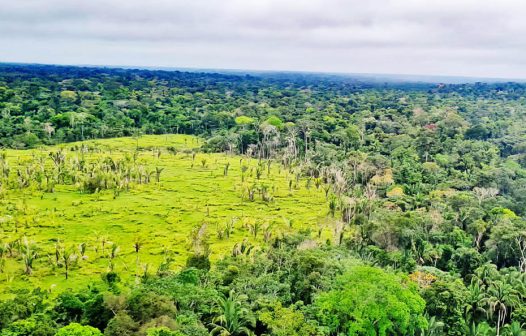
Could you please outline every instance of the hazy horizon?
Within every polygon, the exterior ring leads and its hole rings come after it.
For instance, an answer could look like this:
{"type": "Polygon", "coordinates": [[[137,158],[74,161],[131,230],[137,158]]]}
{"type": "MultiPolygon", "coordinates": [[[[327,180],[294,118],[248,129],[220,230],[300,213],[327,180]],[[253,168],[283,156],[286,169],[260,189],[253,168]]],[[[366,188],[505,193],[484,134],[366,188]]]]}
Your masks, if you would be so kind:
{"type": "Polygon", "coordinates": [[[431,76],[507,79],[526,79],[526,66],[522,56],[526,51],[526,44],[521,37],[526,33],[526,26],[522,17],[526,10],[526,3],[519,0],[486,1],[464,0],[427,1],[409,0],[375,0],[368,2],[336,0],[315,0],[299,5],[293,0],[259,0],[248,2],[237,0],[199,0],[191,3],[163,0],[142,1],[138,0],[125,0],[79,2],[60,0],[1,1],[2,7],[0,18],[0,43],[5,47],[0,52],[0,62],[139,67],[162,67],[262,71],[280,71],[326,73],[431,76]]]}
{"type": "Polygon", "coordinates": [[[369,80],[373,79],[379,82],[383,81],[425,83],[466,84],[478,82],[487,82],[492,83],[507,82],[526,83],[526,78],[507,78],[466,76],[450,75],[395,73],[359,73],[337,72],[319,72],[303,70],[291,70],[271,69],[267,70],[257,69],[214,68],[192,67],[162,66],[127,65],[119,64],[78,64],[56,63],[21,62],[0,60],[0,64],[6,64],[26,66],[53,66],[98,68],[119,69],[136,69],[138,70],[196,72],[213,73],[236,74],[248,74],[253,75],[264,74],[268,75],[279,74],[318,75],[335,76],[369,80]]]}

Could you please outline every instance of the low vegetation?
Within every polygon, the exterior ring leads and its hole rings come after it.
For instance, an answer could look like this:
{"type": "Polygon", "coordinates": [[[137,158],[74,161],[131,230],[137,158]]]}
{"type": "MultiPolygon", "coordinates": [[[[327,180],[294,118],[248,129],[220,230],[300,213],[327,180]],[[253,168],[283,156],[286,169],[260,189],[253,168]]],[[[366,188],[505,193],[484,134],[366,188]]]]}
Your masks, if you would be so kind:
{"type": "Polygon", "coordinates": [[[183,266],[189,253],[205,254],[215,260],[223,255],[236,252],[235,247],[241,243],[257,245],[288,233],[304,230],[318,230],[318,223],[323,223],[323,237],[329,237],[333,220],[329,218],[324,192],[314,186],[307,188],[305,178],[294,175],[294,170],[268,160],[260,161],[244,156],[200,153],[198,149],[201,140],[192,136],[172,135],[84,142],[27,151],[8,150],[3,152],[2,161],[6,172],[2,179],[1,210],[2,281],[0,285],[4,290],[25,287],[28,281],[44,289],[76,287],[110,269],[127,279],[183,266]]]}

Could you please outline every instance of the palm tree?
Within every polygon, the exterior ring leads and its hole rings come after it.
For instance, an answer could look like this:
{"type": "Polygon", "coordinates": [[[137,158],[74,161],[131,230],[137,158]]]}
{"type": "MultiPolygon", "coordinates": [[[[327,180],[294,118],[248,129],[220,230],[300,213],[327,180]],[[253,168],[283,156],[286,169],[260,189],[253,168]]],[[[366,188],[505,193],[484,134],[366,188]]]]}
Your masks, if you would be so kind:
{"type": "Polygon", "coordinates": [[[223,295],[216,300],[216,311],[217,315],[213,318],[211,325],[213,328],[210,335],[228,336],[241,335],[248,335],[250,336],[254,334],[248,327],[255,327],[255,318],[250,313],[250,311],[242,306],[243,296],[236,294],[232,289],[227,297],[223,295]]]}
{"type": "Polygon", "coordinates": [[[526,297],[526,273],[524,273],[520,271],[512,269],[508,269],[510,270],[507,270],[502,280],[509,284],[516,290],[518,295],[521,297],[526,297]]]}
{"type": "Polygon", "coordinates": [[[55,243],[55,254],[54,252],[55,258],[55,265],[58,266],[59,264],[60,259],[61,251],[63,248],[61,244],[59,239],[57,239],[55,243]]]}
{"type": "Polygon", "coordinates": [[[259,232],[262,227],[262,224],[258,221],[256,220],[251,223],[248,224],[249,231],[253,234],[254,238],[257,238],[257,236],[259,232]]]}
{"type": "Polygon", "coordinates": [[[465,313],[466,317],[470,316],[472,321],[478,321],[477,316],[478,313],[487,313],[482,304],[486,298],[486,294],[484,290],[484,286],[481,286],[481,283],[475,276],[468,287],[469,294],[466,301],[465,309],[465,313]]]}
{"type": "Polygon", "coordinates": [[[143,240],[141,236],[137,235],[134,239],[134,241],[133,245],[135,253],[138,255],[143,245],[143,240]]]}
{"type": "Polygon", "coordinates": [[[135,128],[133,129],[132,138],[136,140],[136,150],[140,149],[139,148],[139,140],[142,134],[142,132],[139,128],[135,128]]]}
{"type": "Polygon", "coordinates": [[[79,251],[81,257],[84,258],[85,256],[87,246],[86,242],[81,242],[83,243],[80,243],[78,247],[79,251]]]}
{"type": "Polygon", "coordinates": [[[71,266],[71,264],[75,261],[77,256],[73,252],[73,248],[69,249],[65,248],[61,251],[60,255],[62,258],[62,262],[65,269],[65,275],[66,281],[69,277],[69,270],[71,266]]]}
{"type": "Polygon", "coordinates": [[[511,309],[519,304],[519,298],[517,294],[516,290],[513,289],[511,285],[503,283],[500,281],[496,281],[489,286],[488,291],[489,297],[485,301],[488,306],[488,311],[490,316],[497,314],[496,335],[499,336],[500,334],[500,330],[504,323],[508,314],[511,309]]]}
{"type": "Polygon", "coordinates": [[[468,330],[467,335],[468,336],[493,336],[495,331],[490,327],[488,323],[484,322],[477,324],[473,321],[472,323],[468,330]]]}
{"type": "Polygon", "coordinates": [[[140,263],[139,262],[139,253],[143,245],[143,241],[141,236],[137,235],[134,239],[133,247],[136,254],[136,270],[138,273],[140,263]]]}
{"type": "Polygon", "coordinates": [[[430,317],[426,315],[427,323],[427,329],[423,330],[420,332],[420,336],[437,336],[442,334],[442,330],[444,326],[444,323],[440,321],[436,320],[435,316],[430,317]]]}
{"type": "Polygon", "coordinates": [[[108,239],[105,235],[101,235],[100,237],[99,235],[100,244],[101,242],[102,253],[104,256],[105,252],[105,248],[107,241],[108,243],[108,239]]]}
{"type": "Polygon", "coordinates": [[[497,266],[491,263],[486,263],[481,266],[475,270],[475,274],[478,279],[480,279],[480,281],[486,285],[489,285],[490,279],[495,279],[499,278],[499,271],[497,270],[497,266]]]}
{"type": "Polygon", "coordinates": [[[156,182],[159,183],[160,181],[160,176],[162,172],[165,169],[160,167],[155,167],[156,182]]]}
{"type": "Polygon", "coordinates": [[[24,264],[25,268],[25,272],[23,272],[27,275],[31,275],[33,270],[33,265],[34,261],[38,258],[38,254],[37,253],[26,240],[25,243],[24,248],[24,252],[22,253],[22,257],[24,264]]]}
{"type": "Polygon", "coordinates": [[[253,246],[247,239],[245,239],[240,243],[236,243],[233,248],[232,251],[232,256],[235,257],[243,255],[248,257],[254,248],[254,244],[253,246]]]}
{"type": "Polygon", "coordinates": [[[504,335],[509,336],[526,336],[526,332],[518,321],[513,321],[512,323],[507,325],[503,328],[504,334],[504,335]]]}
{"type": "Polygon", "coordinates": [[[119,249],[118,245],[114,243],[112,243],[110,253],[108,257],[109,257],[109,268],[112,273],[114,269],[114,261],[117,256],[119,249]]]}
{"type": "Polygon", "coordinates": [[[65,155],[63,150],[61,149],[56,152],[50,152],[49,155],[55,165],[55,166],[59,166],[63,164],[64,164],[66,156],[65,155]]]}

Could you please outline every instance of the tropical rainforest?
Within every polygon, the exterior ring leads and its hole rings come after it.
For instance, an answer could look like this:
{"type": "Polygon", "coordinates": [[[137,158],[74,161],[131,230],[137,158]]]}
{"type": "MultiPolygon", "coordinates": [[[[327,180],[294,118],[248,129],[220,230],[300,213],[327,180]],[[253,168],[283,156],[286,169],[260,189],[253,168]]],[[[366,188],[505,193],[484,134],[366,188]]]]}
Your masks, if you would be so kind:
{"type": "Polygon", "coordinates": [[[406,335],[526,335],[526,84],[514,83],[445,84],[369,81],[348,76],[298,73],[213,73],[114,68],[0,64],[0,336],[122,336],[273,335],[277,336],[406,335]]]}

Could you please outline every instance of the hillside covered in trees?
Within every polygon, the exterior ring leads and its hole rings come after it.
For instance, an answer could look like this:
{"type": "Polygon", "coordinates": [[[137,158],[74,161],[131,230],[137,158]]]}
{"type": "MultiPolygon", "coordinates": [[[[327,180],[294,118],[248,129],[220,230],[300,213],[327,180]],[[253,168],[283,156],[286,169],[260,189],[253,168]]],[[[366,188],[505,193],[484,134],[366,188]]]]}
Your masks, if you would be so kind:
{"type": "Polygon", "coordinates": [[[33,65],[0,64],[0,335],[141,335],[156,336],[233,335],[525,335],[526,324],[526,85],[514,83],[435,84],[417,83],[377,83],[345,76],[285,73],[231,74],[33,65]]]}

